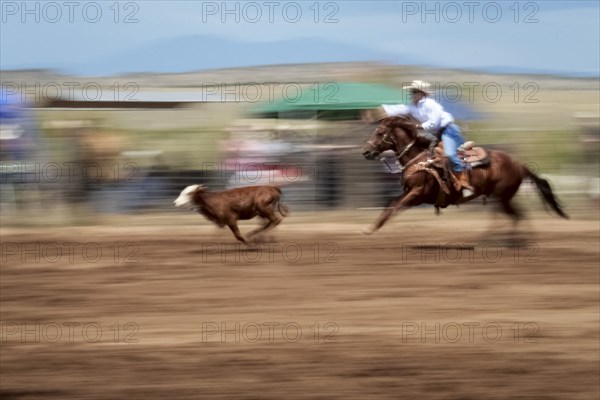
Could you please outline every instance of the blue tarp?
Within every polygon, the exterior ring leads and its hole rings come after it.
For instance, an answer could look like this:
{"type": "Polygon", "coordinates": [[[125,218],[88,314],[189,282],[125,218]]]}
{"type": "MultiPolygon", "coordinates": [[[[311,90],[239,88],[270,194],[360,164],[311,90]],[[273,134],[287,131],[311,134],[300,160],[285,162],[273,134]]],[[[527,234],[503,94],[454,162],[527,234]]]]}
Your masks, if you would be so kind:
{"type": "Polygon", "coordinates": [[[0,93],[0,118],[4,123],[8,123],[4,120],[13,120],[22,117],[22,109],[25,105],[19,101],[18,96],[9,94],[5,91],[3,89],[0,93]]]}
{"type": "Polygon", "coordinates": [[[0,124],[17,126],[14,128],[8,128],[6,133],[13,133],[1,136],[2,144],[0,151],[0,161],[5,161],[24,160],[28,158],[34,157],[34,152],[38,150],[41,145],[40,136],[40,131],[33,111],[29,108],[27,103],[21,101],[20,95],[7,93],[6,91],[0,91],[0,124]]]}

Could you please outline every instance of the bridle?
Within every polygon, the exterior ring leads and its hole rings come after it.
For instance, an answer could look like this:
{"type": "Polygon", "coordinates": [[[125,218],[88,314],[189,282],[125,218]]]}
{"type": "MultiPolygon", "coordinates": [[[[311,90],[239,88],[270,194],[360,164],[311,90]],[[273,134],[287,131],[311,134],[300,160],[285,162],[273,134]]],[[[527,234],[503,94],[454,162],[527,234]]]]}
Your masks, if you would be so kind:
{"type": "MultiPolygon", "coordinates": [[[[413,146],[416,142],[416,138],[414,140],[402,148],[402,149],[396,157],[399,164],[400,172],[404,171],[404,170],[423,154],[425,151],[413,158],[403,165],[400,160],[413,146]]],[[[394,138],[390,133],[391,129],[387,127],[386,131],[381,139],[381,143],[384,143],[393,146],[397,149],[399,149],[399,145],[394,138]],[[385,140],[389,137],[389,141],[385,140]]],[[[375,144],[371,140],[367,140],[366,143],[373,149],[377,148],[375,144]]]]}
{"type": "MultiPolygon", "coordinates": [[[[389,132],[391,131],[388,128],[381,139],[381,143],[384,143],[395,147],[398,148],[398,144],[397,143],[389,132]],[[390,141],[385,141],[388,136],[390,141]]],[[[372,149],[376,149],[377,148],[375,143],[372,142],[374,141],[368,140],[366,142],[372,149]]]]}
{"type": "MultiPolygon", "coordinates": [[[[438,171],[431,167],[432,163],[432,160],[417,162],[421,157],[427,154],[428,150],[423,150],[404,164],[400,161],[417,142],[416,138],[401,149],[400,149],[394,136],[390,133],[391,129],[386,126],[386,131],[381,138],[380,143],[385,143],[389,145],[394,145],[396,149],[398,149],[399,153],[396,157],[400,172],[405,180],[412,175],[420,172],[424,172],[433,176],[436,180],[441,188],[447,195],[451,192],[440,176],[438,171]],[[408,167],[412,167],[407,172],[408,167]]],[[[373,150],[378,150],[375,144],[371,139],[366,142],[373,150]]],[[[384,164],[393,172],[387,163],[384,164]]]]}

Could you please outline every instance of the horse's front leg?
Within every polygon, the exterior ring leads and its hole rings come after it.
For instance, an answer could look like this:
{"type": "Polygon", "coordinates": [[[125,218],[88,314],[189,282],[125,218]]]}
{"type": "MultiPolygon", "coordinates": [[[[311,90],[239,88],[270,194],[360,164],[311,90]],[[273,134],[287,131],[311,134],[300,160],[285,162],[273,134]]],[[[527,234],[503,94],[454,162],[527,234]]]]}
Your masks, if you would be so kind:
{"type": "Polygon", "coordinates": [[[382,212],[373,225],[362,230],[363,234],[369,235],[380,229],[395,212],[404,210],[409,207],[417,205],[422,203],[423,188],[414,188],[413,189],[397,198],[392,200],[386,209],[382,212]]]}

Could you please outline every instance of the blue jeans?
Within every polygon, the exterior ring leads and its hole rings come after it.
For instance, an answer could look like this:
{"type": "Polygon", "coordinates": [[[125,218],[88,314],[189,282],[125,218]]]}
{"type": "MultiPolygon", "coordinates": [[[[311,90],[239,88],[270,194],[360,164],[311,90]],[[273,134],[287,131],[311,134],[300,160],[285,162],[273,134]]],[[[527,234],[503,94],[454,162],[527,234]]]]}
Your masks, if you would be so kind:
{"type": "Polygon", "coordinates": [[[457,155],[457,148],[465,142],[461,134],[459,127],[454,124],[455,123],[450,123],[446,128],[441,138],[444,146],[444,150],[445,154],[449,159],[453,169],[456,173],[462,171],[465,167],[461,159],[457,155]]]}

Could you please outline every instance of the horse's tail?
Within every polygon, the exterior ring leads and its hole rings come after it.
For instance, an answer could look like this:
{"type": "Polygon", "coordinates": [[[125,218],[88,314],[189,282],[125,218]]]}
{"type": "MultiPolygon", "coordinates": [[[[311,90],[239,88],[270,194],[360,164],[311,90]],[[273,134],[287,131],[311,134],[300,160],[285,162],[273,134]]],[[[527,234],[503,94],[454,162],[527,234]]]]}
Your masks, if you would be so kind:
{"type": "Polygon", "coordinates": [[[278,186],[276,188],[279,194],[279,196],[276,201],[277,201],[277,209],[280,214],[284,217],[285,217],[289,214],[289,210],[287,206],[282,201],[282,195],[283,195],[281,190],[278,186]]]}
{"type": "Polygon", "coordinates": [[[525,166],[526,176],[532,180],[535,184],[541,196],[545,203],[549,205],[559,216],[565,219],[569,219],[569,217],[562,209],[561,205],[556,198],[554,194],[548,181],[538,176],[525,166]]]}

